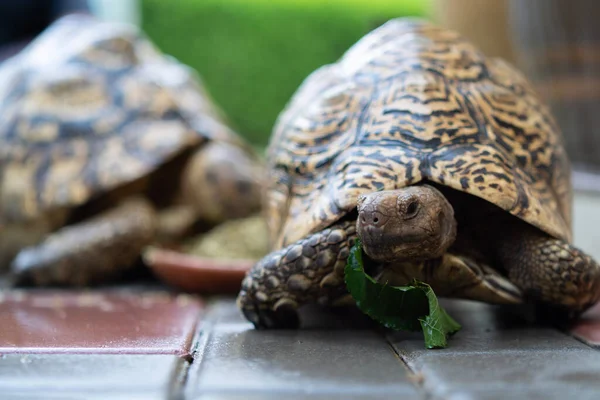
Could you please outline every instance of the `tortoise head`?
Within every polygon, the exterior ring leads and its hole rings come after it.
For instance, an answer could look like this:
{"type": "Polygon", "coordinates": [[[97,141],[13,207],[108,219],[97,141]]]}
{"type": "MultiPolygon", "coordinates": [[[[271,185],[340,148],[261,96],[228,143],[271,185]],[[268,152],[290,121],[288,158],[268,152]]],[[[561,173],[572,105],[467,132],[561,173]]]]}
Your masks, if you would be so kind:
{"type": "Polygon", "coordinates": [[[362,242],[364,250],[369,257],[376,261],[385,262],[404,260],[414,260],[435,258],[444,254],[450,245],[454,242],[456,235],[456,223],[452,206],[441,192],[429,185],[419,185],[393,190],[376,192],[359,196],[358,204],[357,232],[362,242]]]}
{"type": "Polygon", "coordinates": [[[210,142],[199,149],[194,153],[186,166],[182,176],[182,185],[183,195],[187,203],[194,206],[200,219],[214,223],[219,223],[232,218],[246,217],[260,211],[261,193],[264,173],[260,162],[238,146],[219,142],[210,142]]]}

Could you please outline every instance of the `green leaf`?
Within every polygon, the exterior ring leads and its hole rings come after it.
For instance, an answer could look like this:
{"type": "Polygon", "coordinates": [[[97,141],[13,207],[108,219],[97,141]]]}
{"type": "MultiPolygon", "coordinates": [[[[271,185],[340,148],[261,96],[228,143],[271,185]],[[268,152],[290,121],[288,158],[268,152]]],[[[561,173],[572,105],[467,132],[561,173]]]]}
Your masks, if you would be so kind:
{"type": "Polygon", "coordinates": [[[359,239],[351,249],[345,271],[345,277],[346,285],[360,310],[386,327],[396,330],[415,331],[423,331],[426,348],[438,348],[447,346],[447,337],[458,331],[461,327],[455,320],[450,317],[440,305],[431,287],[425,283],[414,280],[410,286],[390,286],[378,283],[365,272],[362,247],[359,239]]]}
{"type": "Polygon", "coordinates": [[[429,285],[421,282],[416,282],[427,296],[429,303],[429,314],[419,320],[423,331],[426,347],[430,349],[435,348],[445,348],[447,345],[447,338],[457,332],[461,329],[461,325],[452,318],[440,305],[435,294],[429,285]]]}

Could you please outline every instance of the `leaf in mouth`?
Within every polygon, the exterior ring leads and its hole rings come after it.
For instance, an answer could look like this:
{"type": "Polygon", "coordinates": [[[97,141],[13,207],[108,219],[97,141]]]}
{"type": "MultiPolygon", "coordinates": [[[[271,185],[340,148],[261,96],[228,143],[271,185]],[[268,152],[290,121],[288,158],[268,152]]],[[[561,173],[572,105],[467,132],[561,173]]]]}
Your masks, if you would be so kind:
{"type": "Polygon", "coordinates": [[[440,305],[434,292],[426,283],[414,280],[408,286],[391,286],[377,282],[365,272],[362,246],[358,238],[350,252],[345,270],[345,277],[346,285],[360,310],[386,327],[394,330],[419,331],[423,332],[426,348],[446,348],[448,337],[459,331],[461,327],[440,305]]]}

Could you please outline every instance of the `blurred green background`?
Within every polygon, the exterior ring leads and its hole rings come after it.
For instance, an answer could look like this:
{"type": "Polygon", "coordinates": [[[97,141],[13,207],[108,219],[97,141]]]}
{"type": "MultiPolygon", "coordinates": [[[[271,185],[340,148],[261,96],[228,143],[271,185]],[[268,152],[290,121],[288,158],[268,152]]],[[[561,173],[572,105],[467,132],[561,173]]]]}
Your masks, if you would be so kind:
{"type": "Polygon", "coordinates": [[[425,16],[430,0],[198,0],[141,0],[142,27],[160,49],[194,68],[199,72],[212,96],[225,112],[237,130],[257,146],[266,145],[277,116],[291,96],[306,76],[321,65],[335,61],[355,42],[366,33],[391,18],[405,16],[425,16]]]}

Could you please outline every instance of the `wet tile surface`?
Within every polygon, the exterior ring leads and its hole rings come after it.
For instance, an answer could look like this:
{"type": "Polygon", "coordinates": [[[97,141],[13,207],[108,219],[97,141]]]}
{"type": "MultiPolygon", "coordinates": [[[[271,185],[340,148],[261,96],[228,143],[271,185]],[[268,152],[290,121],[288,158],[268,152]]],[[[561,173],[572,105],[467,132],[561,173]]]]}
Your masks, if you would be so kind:
{"type": "Polygon", "coordinates": [[[596,398],[600,392],[600,352],[553,328],[530,324],[528,319],[513,310],[465,301],[445,301],[446,308],[463,326],[463,330],[450,340],[448,348],[439,350],[425,350],[420,336],[397,333],[387,335],[388,339],[398,353],[423,380],[424,389],[436,398],[477,399],[496,399],[511,398],[510,393],[527,398],[561,399],[570,394],[578,394],[579,398],[596,398]]]}
{"type": "Polygon", "coordinates": [[[370,329],[364,329],[364,322],[359,319],[357,329],[350,328],[348,319],[325,313],[308,318],[308,329],[293,331],[257,331],[239,315],[232,302],[217,302],[208,318],[212,326],[206,328],[205,345],[190,370],[187,395],[192,399],[283,398],[388,398],[398,396],[404,398],[420,398],[419,394],[409,379],[409,371],[381,336],[370,329]]]}
{"type": "Polygon", "coordinates": [[[415,396],[401,392],[397,394],[393,393],[368,393],[358,394],[342,392],[320,393],[303,393],[280,391],[270,391],[261,391],[249,393],[242,393],[238,391],[232,392],[227,392],[221,391],[217,393],[208,392],[192,397],[195,400],[279,400],[283,399],[288,400],[330,400],[334,399],[353,400],[404,400],[421,399],[425,397],[415,396]]]}
{"type": "Polygon", "coordinates": [[[447,349],[426,351],[421,334],[393,333],[376,328],[372,321],[355,310],[328,311],[309,309],[303,312],[304,329],[293,331],[256,331],[239,313],[232,298],[218,299],[210,303],[201,323],[197,324],[203,305],[187,296],[175,297],[153,293],[114,293],[99,295],[84,294],[54,297],[49,291],[26,298],[10,298],[5,295],[0,307],[0,326],[9,327],[16,322],[22,326],[9,334],[20,338],[18,343],[39,343],[30,354],[16,353],[14,347],[0,356],[0,399],[105,399],[164,399],[181,391],[185,399],[237,400],[270,399],[494,399],[517,398],[563,399],[570,396],[579,399],[597,399],[600,392],[600,352],[556,329],[532,324],[529,315],[513,308],[497,307],[466,301],[444,301],[444,306],[464,327],[450,342],[447,349]],[[181,354],[193,353],[194,361],[190,367],[181,354]],[[195,325],[200,327],[200,333],[190,346],[195,325]],[[86,326],[83,315],[95,324],[86,326]],[[118,319],[110,313],[123,313],[118,319]],[[91,317],[102,312],[110,315],[91,317]]]}
{"type": "Polygon", "coordinates": [[[44,354],[8,354],[0,357],[0,387],[2,399],[105,399],[109,398],[138,399],[164,399],[175,390],[178,376],[185,370],[187,362],[181,358],[173,355],[134,355],[44,354]]]}
{"type": "Polygon", "coordinates": [[[409,359],[422,354],[434,354],[438,355],[459,353],[461,354],[487,352],[513,351],[517,349],[531,351],[554,350],[558,347],[564,350],[573,350],[590,349],[588,347],[564,333],[551,327],[547,327],[532,323],[529,315],[516,308],[494,306],[476,302],[456,300],[442,300],[443,305],[450,315],[462,325],[462,329],[450,339],[446,349],[429,350],[425,349],[422,334],[408,334],[401,332],[388,333],[388,339],[400,354],[409,359]]]}
{"type": "Polygon", "coordinates": [[[40,291],[1,293],[0,304],[0,354],[15,353],[70,353],[171,354],[181,356],[188,355],[202,309],[201,303],[194,297],[183,295],[172,296],[161,292],[139,293],[113,291],[99,292],[40,291]]]}
{"type": "Polygon", "coordinates": [[[460,353],[440,355],[423,355],[412,362],[411,366],[423,374],[425,387],[428,391],[441,397],[453,392],[476,393],[495,391],[497,396],[493,398],[509,398],[501,391],[508,389],[515,391],[543,394],[547,399],[563,398],[556,393],[583,392],[596,393],[596,399],[600,390],[600,356],[586,349],[577,351],[564,351],[559,349],[533,352],[523,351],[484,353],[465,355],[460,353]]]}

